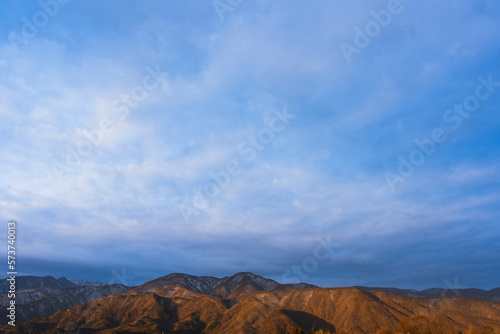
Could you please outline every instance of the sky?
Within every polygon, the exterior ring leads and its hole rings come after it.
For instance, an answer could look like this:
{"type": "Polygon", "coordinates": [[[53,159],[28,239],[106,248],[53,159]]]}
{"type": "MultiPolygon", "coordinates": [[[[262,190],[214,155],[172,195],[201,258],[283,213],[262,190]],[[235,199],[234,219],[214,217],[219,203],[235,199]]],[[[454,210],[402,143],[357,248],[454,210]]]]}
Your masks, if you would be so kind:
{"type": "Polygon", "coordinates": [[[284,283],[306,282],[327,287],[362,285],[422,289],[434,287],[491,289],[500,286],[500,2],[493,0],[276,1],[258,0],[111,1],[46,0],[26,2],[7,0],[0,3],[0,216],[4,223],[0,247],[7,249],[7,221],[16,220],[16,262],[18,275],[52,276],[136,285],[173,272],[221,277],[249,271],[284,283]]]}

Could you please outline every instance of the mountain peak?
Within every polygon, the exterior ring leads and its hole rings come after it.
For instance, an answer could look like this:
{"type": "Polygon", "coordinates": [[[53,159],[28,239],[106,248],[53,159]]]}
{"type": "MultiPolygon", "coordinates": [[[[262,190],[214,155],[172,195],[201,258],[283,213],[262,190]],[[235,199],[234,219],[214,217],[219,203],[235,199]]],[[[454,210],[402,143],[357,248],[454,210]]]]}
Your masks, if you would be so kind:
{"type": "Polygon", "coordinates": [[[255,274],[251,272],[239,272],[231,276],[226,276],[228,277],[239,278],[243,278],[248,277],[254,279],[254,278],[263,279],[267,279],[259,275],[255,274]]]}
{"type": "Polygon", "coordinates": [[[131,290],[128,294],[141,294],[147,292],[154,292],[159,295],[165,297],[175,294],[193,295],[196,294],[204,294],[222,298],[235,298],[244,294],[256,291],[276,291],[296,289],[310,288],[315,286],[309,285],[283,285],[271,279],[268,279],[250,272],[240,272],[230,276],[220,278],[209,276],[197,276],[180,273],[173,273],[151,281],[131,290]]]}
{"type": "Polygon", "coordinates": [[[261,277],[260,276],[255,274],[251,272],[239,272],[234,275],[233,276],[243,275],[250,276],[257,276],[261,277]]]}

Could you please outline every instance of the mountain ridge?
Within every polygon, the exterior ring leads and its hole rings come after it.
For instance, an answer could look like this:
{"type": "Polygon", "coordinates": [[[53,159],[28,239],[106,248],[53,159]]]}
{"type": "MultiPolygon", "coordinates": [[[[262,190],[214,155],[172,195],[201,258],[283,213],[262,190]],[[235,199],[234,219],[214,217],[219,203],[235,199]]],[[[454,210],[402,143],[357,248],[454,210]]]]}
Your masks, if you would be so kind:
{"type": "MultiPolygon", "coordinates": [[[[415,328],[409,333],[452,333],[451,329],[463,331],[473,327],[482,329],[493,328],[500,329],[500,303],[476,300],[460,297],[450,301],[445,298],[430,299],[424,298],[412,298],[389,294],[382,291],[371,293],[355,287],[346,288],[322,288],[300,289],[285,291],[255,291],[230,299],[234,302],[229,304],[219,297],[204,295],[187,298],[174,296],[163,297],[151,292],[135,295],[113,295],[59,311],[50,317],[41,317],[20,325],[15,328],[4,327],[5,333],[23,333],[29,328],[41,333],[56,333],[71,325],[76,325],[79,333],[158,333],[195,334],[252,333],[273,334],[278,332],[287,333],[312,332],[314,328],[324,328],[326,333],[373,334],[387,328],[395,329],[408,327],[415,328]],[[423,331],[432,327],[434,331],[423,331]]],[[[386,331],[380,333],[395,333],[386,331]]]]}
{"type": "MultiPolygon", "coordinates": [[[[199,293],[206,294],[214,293],[214,289],[223,287],[224,285],[237,283],[243,277],[251,277],[253,282],[260,286],[264,290],[288,290],[300,288],[312,288],[317,286],[305,282],[290,284],[291,283],[282,284],[270,279],[248,272],[240,272],[230,276],[225,276],[220,278],[213,276],[199,276],[182,273],[172,273],[152,280],[138,286],[126,286],[119,284],[132,290],[156,282],[173,283],[178,282],[184,287],[199,293]]],[[[368,292],[375,291],[384,291],[388,293],[409,297],[426,298],[433,298],[449,296],[454,297],[460,296],[479,300],[500,301],[500,287],[494,288],[489,290],[474,288],[431,288],[422,290],[397,288],[393,287],[380,287],[354,286],[368,292]]],[[[97,281],[93,282],[81,279],[69,279],[65,277],[55,278],[49,275],[45,276],[30,276],[16,276],[16,283],[17,291],[28,289],[35,289],[45,287],[59,289],[64,289],[87,286],[100,287],[112,285],[97,281]]],[[[0,280],[0,295],[7,295],[9,288],[9,284],[5,279],[0,280]]]]}
{"type": "MultiPolygon", "coordinates": [[[[92,333],[114,326],[121,331],[143,333],[137,330],[139,322],[129,322],[126,309],[119,305],[125,301],[137,309],[134,314],[142,320],[143,314],[148,314],[142,322],[147,323],[152,333],[161,329],[181,333],[221,333],[247,329],[241,328],[240,323],[250,323],[260,328],[257,332],[278,331],[289,331],[320,326],[331,331],[341,328],[357,333],[352,325],[359,321],[357,314],[368,314],[386,319],[379,324],[390,327],[394,326],[404,318],[427,312],[433,304],[450,308],[454,305],[472,305],[477,309],[482,309],[500,324],[500,314],[494,313],[500,310],[500,303],[495,304],[499,288],[488,291],[479,289],[459,289],[455,290],[434,288],[421,291],[409,289],[366,287],[324,288],[305,283],[285,284],[248,272],[242,272],[220,278],[212,276],[198,276],[180,273],[172,273],[147,282],[139,286],[129,287],[119,284],[90,286],[83,280],[72,281],[65,278],[26,276],[17,277],[21,283],[17,292],[18,321],[36,324],[45,324],[41,328],[54,325],[61,327],[70,315],[92,329],[92,333]],[[90,321],[90,309],[102,308],[103,314],[112,313],[114,320],[90,321]],[[266,322],[260,322],[256,316],[265,314],[266,322]],[[78,312],[84,312],[87,316],[77,318],[78,312]],[[62,318],[60,312],[71,312],[62,318]],[[477,298],[488,298],[493,301],[485,301],[477,298]],[[346,316],[339,318],[339,311],[346,316]],[[165,310],[164,303],[171,306],[165,310]],[[204,307],[214,308],[211,312],[204,307]]],[[[479,324],[471,320],[465,307],[459,308],[448,315],[474,325],[479,324]]],[[[369,333],[378,326],[378,322],[363,321],[360,325],[367,330],[359,333],[369,333]]],[[[7,305],[8,299],[0,297],[0,305],[7,305]]],[[[3,308],[0,315],[5,319],[3,308]]],[[[450,322],[443,317],[444,324],[450,322]]],[[[5,282],[1,282],[0,288],[4,287],[5,282]]]]}
{"type": "Polygon", "coordinates": [[[161,296],[167,297],[180,289],[188,289],[195,293],[210,295],[223,298],[233,297],[254,291],[272,291],[276,289],[287,290],[295,289],[312,288],[316,286],[307,283],[291,284],[281,284],[273,280],[248,272],[242,272],[226,277],[218,278],[211,276],[196,276],[187,274],[175,273],[170,274],[145,283],[128,291],[127,294],[139,294],[147,292],[154,292],[161,296]]]}

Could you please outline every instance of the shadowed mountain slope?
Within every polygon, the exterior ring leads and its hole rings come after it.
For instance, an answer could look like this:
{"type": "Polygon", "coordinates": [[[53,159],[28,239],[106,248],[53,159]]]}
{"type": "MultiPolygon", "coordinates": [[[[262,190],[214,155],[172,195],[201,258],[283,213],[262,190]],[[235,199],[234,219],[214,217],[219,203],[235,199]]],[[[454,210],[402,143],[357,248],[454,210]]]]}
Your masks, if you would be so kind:
{"type": "MultiPolygon", "coordinates": [[[[16,293],[16,316],[17,322],[27,321],[37,317],[51,315],[62,309],[66,309],[73,306],[109,296],[110,295],[124,293],[130,289],[118,283],[113,285],[97,286],[77,286],[65,289],[59,289],[45,286],[33,289],[24,289],[16,293]]],[[[2,305],[0,312],[0,324],[6,324],[8,320],[6,307],[9,305],[10,300],[7,296],[0,299],[0,305],[2,305]]]]}

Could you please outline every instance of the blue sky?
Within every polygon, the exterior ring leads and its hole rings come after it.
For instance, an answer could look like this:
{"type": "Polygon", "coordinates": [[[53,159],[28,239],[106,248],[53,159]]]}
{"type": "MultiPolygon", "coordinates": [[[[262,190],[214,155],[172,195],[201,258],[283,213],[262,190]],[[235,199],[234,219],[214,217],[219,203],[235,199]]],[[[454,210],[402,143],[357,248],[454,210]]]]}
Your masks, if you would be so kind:
{"type": "Polygon", "coordinates": [[[18,270],[21,275],[47,275],[138,284],[174,272],[221,277],[245,270],[284,282],[304,281],[323,286],[390,286],[420,289],[445,286],[456,278],[461,287],[493,288],[499,286],[500,268],[500,4],[495,0],[423,1],[268,1],[264,0],[220,1],[82,1],[44,0],[27,3],[10,0],[0,4],[0,174],[0,211],[3,221],[18,220],[18,270]]]}

